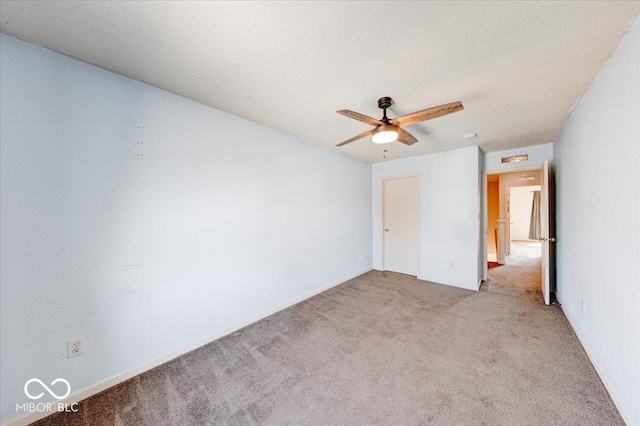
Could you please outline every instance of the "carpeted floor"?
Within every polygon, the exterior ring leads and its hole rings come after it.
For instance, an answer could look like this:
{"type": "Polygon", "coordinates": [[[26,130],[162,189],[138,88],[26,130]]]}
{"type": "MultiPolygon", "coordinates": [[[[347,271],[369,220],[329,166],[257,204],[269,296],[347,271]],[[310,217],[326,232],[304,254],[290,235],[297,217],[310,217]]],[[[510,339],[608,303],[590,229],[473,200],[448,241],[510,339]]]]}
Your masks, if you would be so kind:
{"type": "Polygon", "coordinates": [[[546,307],[534,292],[514,291],[509,287],[489,286],[477,292],[425,282],[401,274],[372,271],[83,401],[77,414],[59,414],[40,421],[37,425],[211,425],[215,424],[304,425],[426,424],[439,425],[618,425],[624,424],[559,307],[546,307]]]}
{"type": "Polygon", "coordinates": [[[491,282],[506,286],[518,287],[525,290],[534,291],[541,289],[541,243],[536,241],[511,241],[511,251],[510,255],[506,257],[506,264],[498,267],[489,268],[488,273],[488,277],[491,282]]]}

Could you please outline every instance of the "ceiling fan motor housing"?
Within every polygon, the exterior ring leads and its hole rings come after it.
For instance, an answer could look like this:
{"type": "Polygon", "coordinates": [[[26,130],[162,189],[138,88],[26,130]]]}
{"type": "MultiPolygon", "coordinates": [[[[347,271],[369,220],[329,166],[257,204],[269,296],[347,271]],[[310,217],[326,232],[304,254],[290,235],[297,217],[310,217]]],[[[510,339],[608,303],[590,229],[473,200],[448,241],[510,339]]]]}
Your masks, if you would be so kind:
{"type": "Polygon", "coordinates": [[[392,98],[388,97],[383,97],[378,100],[378,105],[380,109],[384,109],[388,108],[392,105],[393,101],[392,98]]]}

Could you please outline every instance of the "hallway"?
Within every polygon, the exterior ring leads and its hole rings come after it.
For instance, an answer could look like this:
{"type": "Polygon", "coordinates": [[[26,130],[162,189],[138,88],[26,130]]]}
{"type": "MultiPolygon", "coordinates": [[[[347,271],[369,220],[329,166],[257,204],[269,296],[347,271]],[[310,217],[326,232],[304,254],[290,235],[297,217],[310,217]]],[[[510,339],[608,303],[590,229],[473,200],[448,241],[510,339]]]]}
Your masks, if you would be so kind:
{"type": "Polygon", "coordinates": [[[488,274],[489,281],[495,284],[519,288],[529,291],[541,290],[541,243],[536,241],[511,241],[511,255],[506,257],[506,264],[497,266],[489,269],[488,274]]]}

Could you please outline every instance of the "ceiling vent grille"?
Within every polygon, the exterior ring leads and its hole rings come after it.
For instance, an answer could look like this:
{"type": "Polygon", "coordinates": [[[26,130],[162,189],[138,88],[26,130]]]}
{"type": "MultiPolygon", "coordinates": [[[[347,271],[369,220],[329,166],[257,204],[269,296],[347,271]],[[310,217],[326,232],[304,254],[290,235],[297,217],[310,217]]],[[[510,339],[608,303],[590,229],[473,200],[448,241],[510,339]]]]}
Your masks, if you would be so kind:
{"type": "Polygon", "coordinates": [[[520,162],[529,160],[529,155],[527,154],[519,154],[521,155],[516,155],[504,157],[502,157],[501,162],[504,163],[520,162]]]}

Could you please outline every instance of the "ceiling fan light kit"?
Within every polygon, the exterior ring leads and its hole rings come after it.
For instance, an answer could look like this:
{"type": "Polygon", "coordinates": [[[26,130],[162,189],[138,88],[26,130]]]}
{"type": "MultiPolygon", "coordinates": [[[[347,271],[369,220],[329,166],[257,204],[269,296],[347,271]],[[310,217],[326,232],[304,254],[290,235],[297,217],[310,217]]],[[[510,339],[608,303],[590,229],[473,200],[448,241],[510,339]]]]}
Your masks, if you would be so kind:
{"type": "Polygon", "coordinates": [[[372,141],[377,144],[384,144],[398,141],[406,145],[411,145],[419,141],[413,136],[401,127],[404,126],[446,115],[464,109],[463,104],[459,101],[407,114],[393,119],[389,119],[386,114],[387,108],[391,106],[394,101],[389,97],[383,97],[378,100],[378,107],[383,110],[383,117],[379,120],[369,116],[350,110],[338,110],[337,113],[362,122],[375,126],[373,130],[367,131],[344,141],[335,146],[342,146],[368,136],[372,136],[372,141]]]}
{"type": "Polygon", "coordinates": [[[382,125],[374,129],[372,133],[372,141],[377,144],[384,144],[393,142],[398,139],[398,127],[394,125],[382,125]]]}

